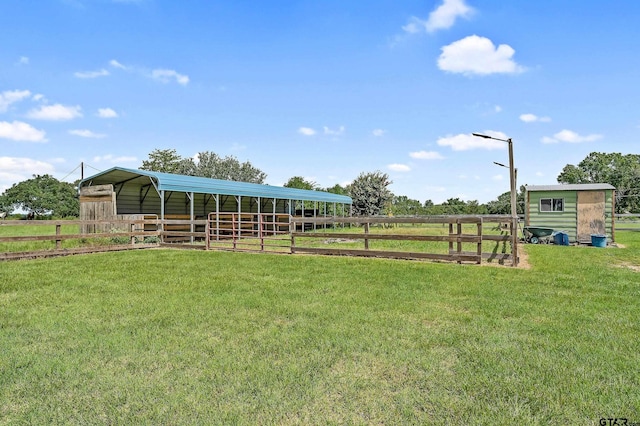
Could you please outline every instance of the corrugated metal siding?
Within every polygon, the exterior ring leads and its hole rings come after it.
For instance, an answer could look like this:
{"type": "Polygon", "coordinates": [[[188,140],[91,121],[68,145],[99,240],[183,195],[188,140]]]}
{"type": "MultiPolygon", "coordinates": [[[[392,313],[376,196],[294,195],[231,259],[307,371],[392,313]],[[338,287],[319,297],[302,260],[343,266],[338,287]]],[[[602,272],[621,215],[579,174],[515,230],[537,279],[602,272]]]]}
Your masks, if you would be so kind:
{"type": "MultiPolygon", "coordinates": [[[[577,191],[568,191],[533,191],[527,192],[527,206],[525,222],[526,226],[535,226],[552,228],[557,231],[564,231],[568,233],[571,242],[575,242],[577,238],[577,191]],[[539,208],[540,198],[564,198],[564,212],[540,212],[539,208]]],[[[606,223],[605,227],[608,238],[612,241],[613,229],[612,211],[613,207],[613,190],[605,190],[605,219],[606,223]]]]}
{"type": "MultiPolygon", "coordinates": [[[[117,214],[160,214],[160,198],[155,189],[151,188],[141,203],[139,187],[125,185],[117,196],[117,214]]],[[[178,192],[165,192],[165,215],[190,215],[190,200],[186,193],[178,192]]],[[[196,194],[194,196],[194,216],[199,217],[204,217],[210,213],[216,211],[216,197],[209,194],[196,194]]],[[[221,212],[238,212],[238,207],[236,197],[227,195],[219,195],[219,207],[221,212]]],[[[241,197],[243,212],[258,213],[258,202],[256,198],[248,197],[241,197]]],[[[262,198],[261,203],[261,211],[265,213],[273,213],[274,205],[272,199],[262,198]]],[[[276,200],[276,213],[287,213],[287,200],[276,200]]]]}

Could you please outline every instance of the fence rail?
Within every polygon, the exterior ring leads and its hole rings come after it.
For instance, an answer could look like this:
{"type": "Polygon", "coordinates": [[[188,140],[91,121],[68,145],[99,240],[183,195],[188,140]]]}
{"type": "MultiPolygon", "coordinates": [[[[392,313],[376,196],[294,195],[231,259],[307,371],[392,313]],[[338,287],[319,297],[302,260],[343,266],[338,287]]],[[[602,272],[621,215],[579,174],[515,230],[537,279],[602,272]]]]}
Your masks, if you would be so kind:
{"type": "Polygon", "coordinates": [[[640,232],[640,214],[615,214],[615,231],[633,231],[640,232]]]}
{"type": "Polygon", "coordinates": [[[507,242],[513,242],[513,236],[516,228],[510,216],[427,216],[423,217],[377,217],[355,218],[292,218],[292,229],[297,229],[300,222],[310,223],[314,226],[346,226],[357,225],[356,230],[362,230],[358,233],[348,232],[291,232],[291,253],[304,253],[412,259],[426,259],[448,261],[460,263],[467,262],[481,263],[483,259],[491,261],[496,260],[500,262],[508,261],[516,267],[517,261],[510,248],[506,249],[507,242]],[[447,233],[436,235],[426,233],[438,228],[419,228],[424,234],[406,234],[390,232],[400,225],[441,225],[447,233]],[[344,240],[348,243],[362,244],[361,247],[338,248],[334,246],[322,247],[312,240],[344,240]],[[372,241],[383,241],[405,246],[403,250],[393,250],[388,247],[374,248],[370,246],[372,241]],[[372,233],[372,225],[382,226],[386,233],[372,233]],[[503,230],[501,234],[486,234],[488,224],[496,224],[488,227],[493,232],[498,229],[503,230]],[[437,244],[422,246],[419,242],[432,243],[447,243],[449,247],[442,247],[437,244]],[[491,252],[483,251],[490,245],[483,242],[493,242],[491,252]],[[506,228],[497,226],[497,224],[507,224],[506,228]],[[500,242],[504,246],[500,250],[500,242]]]}
{"type": "Polygon", "coordinates": [[[512,252],[515,228],[510,216],[437,216],[415,217],[335,217],[325,218],[293,217],[285,214],[223,213],[211,213],[205,219],[189,220],[177,215],[173,218],[161,220],[155,217],[140,215],[123,216],[116,220],[87,220],[35,221],[13,220],[0,222],[0,260],[6,259],[44,257],[70,254],[155,247],[159,245],[168,245],[213,250],[224,250],[297,254],[317,254],[422,259],[480,263],[484,260],[517,263],[517,257],[512,252]]]}

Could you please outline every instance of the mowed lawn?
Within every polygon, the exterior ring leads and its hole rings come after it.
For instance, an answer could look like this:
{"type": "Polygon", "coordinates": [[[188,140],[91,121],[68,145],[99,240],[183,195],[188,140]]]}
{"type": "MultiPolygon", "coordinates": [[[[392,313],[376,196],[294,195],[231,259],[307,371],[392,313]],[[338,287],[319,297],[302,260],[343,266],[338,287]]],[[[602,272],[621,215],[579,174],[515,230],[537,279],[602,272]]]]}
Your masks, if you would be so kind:
{"type": "Polygon", "coordinates": [[[618,239],[626,248],[526,246],[530,269],[393,260],[166,250],[152,250],[85,255],[44,260],[0,262],[0,424],[545,424],[597,424],[600,418],[624,418],[640,423],[640,233],[619,233],[618,239]]]}

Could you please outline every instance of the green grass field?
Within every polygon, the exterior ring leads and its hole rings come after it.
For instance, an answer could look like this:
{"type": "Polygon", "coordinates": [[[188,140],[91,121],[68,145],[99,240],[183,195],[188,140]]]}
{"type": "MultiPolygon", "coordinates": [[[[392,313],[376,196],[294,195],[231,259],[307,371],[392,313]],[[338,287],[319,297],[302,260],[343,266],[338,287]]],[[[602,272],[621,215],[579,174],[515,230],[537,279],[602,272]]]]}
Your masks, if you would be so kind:
{"type": "Polygon", "coordinates": [[[597,424],[600,418],[617,417],[640,423],[640,233],[618,233],[617,238],[626,248],[526,246],[530,269],[375,259],[166,250],[149,250],[0,263],[0,424],[565,424],[597,424]]]}

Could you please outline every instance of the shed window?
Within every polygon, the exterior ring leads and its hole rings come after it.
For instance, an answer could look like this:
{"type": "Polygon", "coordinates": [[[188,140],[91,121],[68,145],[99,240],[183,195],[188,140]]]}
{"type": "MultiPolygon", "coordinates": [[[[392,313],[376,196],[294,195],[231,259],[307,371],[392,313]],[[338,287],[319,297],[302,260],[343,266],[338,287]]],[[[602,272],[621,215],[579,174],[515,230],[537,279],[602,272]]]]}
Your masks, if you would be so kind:
{"type": "Polygon", "coordinates": [[[540,212],[564,212],[564,198],[541,198],[540,201],[540,212]]]}

